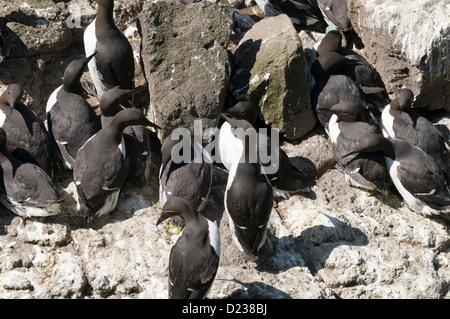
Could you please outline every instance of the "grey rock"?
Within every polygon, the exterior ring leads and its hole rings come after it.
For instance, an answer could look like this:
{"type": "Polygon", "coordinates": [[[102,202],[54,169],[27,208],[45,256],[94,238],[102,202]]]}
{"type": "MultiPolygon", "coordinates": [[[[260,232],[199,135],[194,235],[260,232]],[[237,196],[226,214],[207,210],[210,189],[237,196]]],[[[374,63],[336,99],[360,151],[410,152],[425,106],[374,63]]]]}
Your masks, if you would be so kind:
{"type": "Polygon", "coordinates": [[[82,259],[70,252],[62,252],[58,255],[56,263],[52,271],[52,282],[56,284],[51,290],[51,295],[60,298],[80,298],[86,285],[87,281],[84,274],[82,264],[82,259]]]}
{"type": "Polygon", "coordinates": [[[237,100],[247,100],[259,106],[267,123],[278,129],[290,140],[300,138],[314,127],[316,120],[311,107],[310,94],[310,83],[307,63],[298,34],[287,15],[281,15],[276,17],[270,17],[257,22],[243,37],[235,54],[235,67],[230,83],[229,90],[237,100]]]}
{"type": "Polygon", "coordinates": [[[145,75],[149,84],[150,106],[148,117],[164,129],[159,134],[161,139],[170,134],[176,127],[186,127],[193,133],[194,120],[202,118],[202,128],[215,127],[219,120],[215,118],[207,119],[214,113],[220,112],[223,108],[226,95],[230,70],[230,63],[226,49],[229,43],[233,24],[232,13],[225,9],[209,2],[201,2],[185,5],[179,2],[161,2],[146,4],[139,16],[140,29],[142,30],[142,58],[145,69],[145,75]]]}
{"type": "Polygon", "coordinates": [[[9,272],[1,275],[1,279],[0,282],[2,283],[1,285],[4,289],[13,290],[27,290],[32,289],[32,285],[30,281],[24,273],[18,270],[13,270],[9,272]]]}
{"type": "Polygon", "coordinates": [[[417,97],[415,102],[415,106],[430,110],[434,110],[443,108],[450,112],[450,104],[447,92],[450,90],[450,83],[448,79],[450,70],[448,58],[448,40],[450,33],[449,8],[439,0],[423,2],[418,0],[410,1],[406,4],[397,1],[385,6],[374,0],[368,1],[350,0],[348,4],[349,14],[353,27],[364,45],[368,60],[372,62],[380,74],[389,93],[394,94],[404,85],[411,89],[417,97]],[[425,20],[422,14],[416,14],[421,12],[427,16],[425,20]]]}
{"type": "Polygon", "coordinates": [[[60,224],[45,223],[38,221],[31,223],[23,223],[15,229],[18,239],[23,241],[27,243],[39,244],[43,246],[48,246],[53,247],[60,246],[64,246],[71,241],[70,232],[67,226],[60,224]]]}

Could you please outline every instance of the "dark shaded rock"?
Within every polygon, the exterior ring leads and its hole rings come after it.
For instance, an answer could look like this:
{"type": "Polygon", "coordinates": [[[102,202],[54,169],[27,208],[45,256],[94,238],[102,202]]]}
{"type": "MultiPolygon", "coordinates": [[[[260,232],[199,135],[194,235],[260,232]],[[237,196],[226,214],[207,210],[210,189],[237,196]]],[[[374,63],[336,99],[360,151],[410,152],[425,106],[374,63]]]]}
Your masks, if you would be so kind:
{"type": "Polygon", "coordinates": [[[282,15],[275,17],[269,17],[258,22],[243,37],[235,54],[235,69],[230,82],[229,90],[237,100],[248,100],[259,106],[267,123],[273,127],[278,129],[289,139],[296,139],[301,137],[312,129],[316,122],[311,106],[310,97],[310,83],[307,63],[298,34],[287,15],[282,15]]]}
{"type": "Polygon", "coordinates": [[[218,119],[206,119],[214,113],[220,112],[223,108],[226,95],[230,70],[230,63],[227,51],[227,47],[230,40],[233,21],[231,12],[214,4],[202,2],[185,5],[179,2],[159,2],[151,4],[146,4],[139,18],[140,29],[142,33],[142,57],[146,78],[149,84],[150,102],[150,119],[163,128],[160,134],[164,137],[171,133],[176,127],[186,127],[193,131],[194,120],[201,119],[203,129],[217,126],[218,119]]]}

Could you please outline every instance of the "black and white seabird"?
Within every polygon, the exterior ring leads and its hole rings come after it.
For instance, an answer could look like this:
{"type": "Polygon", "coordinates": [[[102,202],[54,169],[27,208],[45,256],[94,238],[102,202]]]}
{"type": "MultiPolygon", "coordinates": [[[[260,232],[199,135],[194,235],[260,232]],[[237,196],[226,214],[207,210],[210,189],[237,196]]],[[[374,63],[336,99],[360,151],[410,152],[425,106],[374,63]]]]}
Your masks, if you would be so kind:
{"type": "Polygon", "coordinates": [[[163,206],[161,217],[157,220],[157,225],[169,217],[180,216],[185,220],[186,225],[170,252],[169,265],[169,275],[168,280],[169,284],[168,295],[169,299],[200,299],[205,298],[211,287],[215,278],[218,268],[220,259],[221,249],[220,233],[218,227],[211,221],[193,209],[191,205],[185,200],[181,198],[171,196],[163,206]]]}
{"type": "MultiPolygon", "coordinates": [[[[143,125],[133,125],[125,128],[122,141],[126,150],[127,157],[130,161],[130,167],[127,180],[141,188],[147,184],[148,169],[150,164],[151,159],[149,135],[147,128],[143,125]]],[[[131,96],[147,88],[147,86],[141,86],[137,88],[128,90],[115,87],[106,91],[100,100],[101,118],[101,123],[102,127],[108,126],[118,112],[125,108],[120,104],[124,102],[131,96]]]]}
{"type": "Polygon", "coordinates": [[[23,93],[23,89],[19,84],[15,83],[9,85],[0,97],[0,127],[4,129],[8,137],[7,142],[7,148],[9,152],[22,161],[33,163],[42,168],[45,172],[51,176],[53,167],[55,147],[47,130],[42,120],[31,110],[27,106],[20,102],[23,93]]]}
{"type": "Polygon", "coordinates": [[[37,165],[19,160],[12,155],[7,149],[7,136],[4,130],[0,127],[0,203],[12,212],[22,217],[43,217],[60,214],[60,206],[63,200],[57,191],[51,179],[47,173],[37,165]]]}
{"type": "Polygon", "coordinates": [[[329,30],[323,38],[323,39],[316,43],[311,53],[313,54],[312,58],[314,59],[321,55],[328,52],[332,52],[341,53],[341,48],[346,46],[342,44],[343,40],[342,33],[336,30],[329,30]]]}
{"type": "Polygon", "coordinates": [[[229,223],[230,230],[234,241],[237,246],[244,254],[248,258],[253,258],[263,246],[266,240],[268,223],[273,206],[273,192],[272,187],[261,165],[257,159],[256,152],[256,145],[250,143],[250,135],[244,133],[254,127],[246,120],[240,120],[223,116],[230,124],[235,131],[236,136],[243,142],[243,149],[240,160],[233,163],[229,172],[224,201],[229,223]]]}
{"type": "Polygon", "coordinates": [[[329,26],[341,31],[349,31],[352,27],[351,22],[348,16],[347,0],[317,0],[318,6],[325,20],[329,26]]]}
{"type": "Polygon", "coordinates": [[[332,113],[327,111],[321,111],[321,109],[328,109],[332,106],[344,101],[353,101],[362,106],[362,114],[364,121],[369,121],[371,117],[362,92],[356,83],[348,76],[341,74],[332,74],[334,70],[344,63],[341,56],[332,52],[328,52],[319,56],[313,63],[310,71],[314,79],[315,83],[312,89],[311,96],[312,105],[318,119],[329,136],[328,126],[332,113]]]}
{"type": "Polygon", "coordinates": [[[320,10],[316,3],[314,6],[314,1],[304,0],[256,0],[256,3],[261,10],[268,16],[277,16],[282,14],[286,14],[291,20],[294,25],[298,25],[303,28],[307,28],[317,24],[323,23],[323,29],[326,25],[320,10]]]}
{"type": "MultiPolygon", "coordinates": [[[[236,119],[244,119],[252,125],[258,132],[258,150],[264,147],[264,154],[274,156],[269,162],[261,162],[266,171],[266,174],[277,193],[282,197],[286,197],[286,192],[294,194],[303,193],[308,193],[315,184],[315,176],[310,176],[292,165],[286,153],[279,146],[277,149],[278,153],[272,152],[271,128],[263,127],[259,127],[262,115],[258,109],[253,103],[245,101],[240,101],[230,108],[222,112],[221,116],[230,117],[236,119]]],[[[226,121],[221,125],[218,137],[216,155],[227,169],[230,170],[233,163],[239,161],[242,153],[243,147],[242,141],[234,135],[234,131],[230,124],[226,121]]]]}
{"type": "Polygon", "coordinates": [[[414,99],[414,95],[412,91],[406,88],[402,88],[397,94],[396,98],[391,101],[384,109],[381,115],[380,122],[380,126],[385,137],[400,139],[420,148],[433,157],[442,170],[448,175],[450,167],[449,159],[450,143],[442,133],[428,119],[411,109],[414,99]]]}
{"type": "Polygon", "coordinates": [[[116,207],[120,191],[128,175],[130,162],[127,158],[125,149],[121,148],[123,132],[126,127],[133,125],[145,125],[160,128],[148,120],[140,110],[132,108],[128,108],[121,111],[116,115],[109,126],[104,127],[84,144],[79,150],[76,156],[73,171],[73,177],[75,185],[75,198],[77,202],[78,215],[90,221],[92,218],[110,213],[116,207]]]}
{"type": "Polygon", "coordinates": [[[335,63],[334,68],[328,72],[331,74],[343,74],[348,76],[358,85],[362,92],[366,102],[371,111],[376,114],[378,119],[384,107],[389,101],[389,97],[381,77],[377,70],[365,59],[354,51],[343,46],[342,43],[343,38],[341,32],[333,30],[328,32],[322,40],[316,44],[315,48],[312,52],[311,64],[319,56],[332,52],[332,55],[336,61],[339,60],[339,63],[335,63]]]}
{"type": "Polygon", "coordinates": [[[87,140],[100,130],[100,120],[92,107],[86,100],[80,81],[82,74],[88,63],[93,58],[94,54],[85,58],[73,61],[66,67],[63,79],[63,84],[53,92],[47,102],[46,112],[47,116],[48,129],[60,152],[66,168],[72,169],[74,163],[74,159],[80,147],[84,145],[87,140]]]}
{"type": "MultiPolygon", "coordinates": [[[[165,204],[168,197],[173,196],[182,198],[188,202],[194,210],[202,212],[207,201],[212,183],[213,172],[212,159],[209,153],[204,149],[202,145],[191,138],[185,141],[181,136],[169,135],[163,141],[161,149],[162,159],[159,176],[160,187],[159,190],[159,196],[161,207],[165,204]]],[[[178,220],[177,224],[182,224],[178,220]]]]}
{"type": "Polygon", "coordinates": [[[386,166],[392,181],[407,206],[410,210],[425,216],[440,216],[448,219],[450,211],[450,194],[443,171],[439,167],[432,157],[419,148],[408,143],[397,139],[388,139],[379,134],[371,134],[361,138],[356,146],[348,155],[355,154],[355,153],[381,151],[384,155],[386,166]]]}
{"type": "Polygon", "coordinates": [[[337,163],[337,168],[344,174],[347,184],[364,189],[375,190],[384,195],[387,189],[386,184],[389,178],[386,169],[384,158],[382,152],[360,153],[346,156],[349,152],[353,150],[361,137],[370,134],[379,134],[379,132],[371,125],[361,120],[361,106],[357,103],[353,101],[344,101],[331,107],[330,111],[334,113],[331,117],[329,124],[329,130],[333,153],[337,163]]]}
{"type": "MultiPolygon", "coordinates": [[[[217,143],[217,148],[216,153],[221,162],[227,170],[230,170],[233,163],[239,161],[243,149],[243,145],[241,141],[233,132],[234,130],[228,121],[224,121],[220,128],[217,143]]],[[[257,120],[258,116],[258,108],[253,103],[245,101],[240,101],[230,108],[222,112],[221,115],[237,119],[245,119],[253,126],[257,120]]]]}
{"type": "Polygon", "coordinates": [[[113,14],[114,4],[114,0],[96,0],[98,6],[98,10],[96,18],[86,29],[84,33],[84,43],[86,56],[89,56],[95,52],[98,52],[88,65],[90,74],[96,89],[98,97],[101,98],[104,92],[109,89],[118,86],[123,89],[130,89],[134,88],[134,75],[135,67],[132,47],[123,33],[119,30],[115,24],[113,14]]]}

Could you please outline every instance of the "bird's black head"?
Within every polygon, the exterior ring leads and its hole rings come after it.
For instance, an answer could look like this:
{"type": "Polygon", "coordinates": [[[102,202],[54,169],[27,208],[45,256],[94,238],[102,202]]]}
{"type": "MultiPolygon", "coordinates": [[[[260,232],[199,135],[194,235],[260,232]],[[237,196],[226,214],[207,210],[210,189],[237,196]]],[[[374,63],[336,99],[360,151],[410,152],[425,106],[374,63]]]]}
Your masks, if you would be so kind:
{"type": "Polygon", "coordinates": [[[232,107],[221,113],[224,115],[238,119],[243,119],[247,121],[251,124],[254,125],[257,119],[258,115],[258,111],[257,107],[253,103],[245,101],[240,101],[232,107]]]}
{"type": "Polygon", "coordinates": [[[9,84],[7,88],[3,94],[2,93],[1,100],[4,104],[5,103],[11,107],[11,113],[14,108],[15,104],[22,98],[23,93],[23,89],[21,85],[17,83],[12,83],[14,84],[9,84]]]}
{"type": "Polygon", "coordinates": [[[147,119],[143,112],[138,109],[132,108],[128,108],[120,111],[114,117],[113,123],[119,127],[122,128],[133,125],[142,125],[152,127],[157,129],[161,129],[159,126],[147,119]]]}
{"type": "Polygon", "coordinates": [[[89,62],[94,56],[98,52],[94,52],[93,54],[85,58],[72,61],[66,68],[64,73],[63,82],[64,88],[68,91],[81,94],[82,90],[80,82],[81,77],[85,69],[89,62]]]}
{"type": "Polygon", "coordinates": [[[317,52],[319,56],[331,51],[335,52],[339,52],[341,48],[342,44],[342,33],[336,30],[330,30],[325,36],[321,41],[321,42],[317,48],[317,52]]]}
{"type": "Polygon", "coordinates": [[[344,157],[350,156],[350,155],[358,153],[373,152],[380,151],[386,156],[393,158],[394,154],[393,148],[391,143],[388,139],[383,136],[379,134],[369,134],[361,137],[358,141],[356,145],[353,150],[343,156],[344,157]]]}
{"type": "Polygon", "coordinates": [[[147,86],[141,86],[137,88],[133,89],[121,89],[118,85],[106,91],[102,96],[99,103],[101,111],[103,116],[110,117],[115,116],[119,112],[125,108],[121,104],[125,102],[128,98],[134,94],[139,92],[147,88],[147,86]]]}
{"type": "Polygon", "coordinates": [[[166,202],[162,208],[162,214],[158,220],[156,225],[158,225],[165,220],[171,217],[176,216],[181,216],[187,222],[190,216],[193,216],[195,212],[192,207],[187,201],[182,198],[173,196],[169,196],[166,202]]]}
{"type": "Polygon", "coordinates": [[[412,104],[414,100],[414,96],[413,92],[409,89],[405,88],[402,88],[397,94],[395,99],[391,102],[391,107],[393,108],[401,111],[406,110],[412,107],[412,104]]]}
{"type": "Polygon", "coordinates": [[[346,100],[334,105],[329,108],[330,111],[337,115],[339,121],[348,122],[352,122],[361,121],[362,119],[362,105],[356,101],[346,100]]]}

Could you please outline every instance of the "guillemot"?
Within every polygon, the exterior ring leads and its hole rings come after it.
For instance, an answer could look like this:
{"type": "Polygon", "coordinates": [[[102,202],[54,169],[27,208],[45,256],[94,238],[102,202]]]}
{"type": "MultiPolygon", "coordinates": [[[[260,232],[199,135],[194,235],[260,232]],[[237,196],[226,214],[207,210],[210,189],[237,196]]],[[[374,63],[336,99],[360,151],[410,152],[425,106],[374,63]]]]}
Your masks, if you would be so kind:
{"type": "Polygon", "coordinates": [[[77,152],[73,169],[73,179],[75,186],[75,198],[77,202],[78,215],[89,221],[93,218],[107,214],[114,210],[117,204],[120,191],[125,181],[128,176],[130,161],[126,156],[125,148],[120,148],[124,129],[129,126],[134,125],[145,125],[160,128],[148,120],[140,110],[132,108],[128,108],[118,112],[110,124],[102,129],[88,140],[77,152]]]}
{"type": "MultiPolygon", "coordinates": [[[[163,141],[161,149],[162,159],[159,176],[159,182],[160,186],[159,193],[160,204],[164,205],[169,196],[173,196],[182,198],[188,202],[195,211],[203,212],[202,211],[207,201],[212,183],[213,171],[212,159],[209,153],[197,142],[193,139],[185,140],[178,136],[169,135],[163,141]],[[178,158],[181,152],[185,155],[178,158]]],[[[183,222],[175,217],[174,222],[178,225],[183,226],[183,222]]]]}
{"type": "Polygon", "coordinates": [[[49,175],[53,177],[53,170],[55,147],[43,121],[30,109],[24,104],[20,102],[23,93],[23,89],[21,85],[15,83],[9,85],[0,97],[0,127],[4,129],[8,137],[7,142],[7,148],[9,152],[22,161],[33,163],[39,166],[49,175]]]}
{"type": "Polygon", "coordinates": [[[113,87],[118,86],[123,89],[132,89],[134,86],[134,75],[135,69],[133,51],[129,42],[125,36],[117,27],[114,21],[114,0],[96,0],[98,7],[98,11],[95,19],[86,29],[83,37],[86,55],[89,56],[95,52],[97,52],[96,56],[88,64],[90,74],[96,89],[98,97],[101,98],[104,92],[113,87]]]}
{"type": "Polygon", "coordinates": [[[168,295],[169,299],[200,299],[205,298],[213,283],[218,269],[221,251],[221,242],[219,229],[214,223],[193,209],[189,202],[179,197],[170,196],[162,208],[162,213],[157,222],[158,225],[167,218],[178,216],[183,218],[186,225],[170,252],[169,265],[169,275],[168,280],[169,284],[168,295]]]}
{"type": "Polygon", "coordinates": [[[364,152],[368,152],[381,151],[384,155],[386,166],[392,181],[398,191],[402,197],[406,205],[410,210],[425,216],[439,216],[448,219],[450,211],[450,194],[444,173],[439,167],[432,157],[419,148],[401,140],[395,139],[388,139],[379,134],[372,134],[362,137],[354,148],[348,155],[364,152]]]}
{"type": "Polygon", "coordinates": [[[243,252],[245,257],[250,259],[255,257],[266,241],[268,223],[273,206],[273,193],[272,186],[267,178],[261,165],[257,159],[256,152],[256,145],[250,143],[250,136],[244,132],[253,128],[248,121],[225,117],[223,118],[234,128],[236,136],[243,142],[243,149],[240,160],[233,163],[229,172],[224,201],[226,211],[228,218],[230,230],[234,241],[239,250],[243,252]]]}
{"type": "Polygon", "coordinates": [[[65,69],[63,80],[63,84],[52,93],[47,102],[46,113],[49,133],[53,139],[59,150],[64,164],[67,168],[72,169],[77,151],[91,137],[101,129],[100,121],[94,110],[85,98],[83,89],[80,82],[80,79],[86,66],[96,53],[82,59],[72,61],[65,69]]]}
{"type": "MultiPolygon", "coordinates": [[[[146,127],[142,125],[133,125],[125,128],[122,141],[126,150],[127,158],[130,158],[130,167],[127,180],[140,188],[144,187],[147,183],[148,171],[151,160],[149,133],[146,127]]],[[[100,100],[101,118],[101,123],[102,127],[108,126],[114,118],[117,113],[124,109],[122,105],[129,97],[147,88],[148,86],[144,85],[133,89],[128,90],[115,87],[106,91],[100,100]]]]}
{"type": "Polygon", "coordinates": [[[344,174],[347,184],[364,189],[375,190],[382,194],[386,194],[387,185],[389,178],[387,173],[383,156],[381,152],[361,153],[346,156],[357,144],[360,138],[369,134],[379,134],[379,132],[371,125],[361,120],[361,107],[355,101],[344,101],[331,107],[330,110],[333,114],[330,119],[329,126],[330,137],[332,144],[333,154],[336,160],[338,169],[344,174]]]}
{"type": "Polygon", "coordinates": [[[420,148],[433,157],[442,170],[446,173],[448,179],[450,166],[449,161],[450,143],[441,131],[431,123],[428,119],[411,109],[414,101],[414,94],[410,89],[404,88],[398,91],[396,96],[384,109],[381,115],[380,122],[380,126],[382,130],[383,136],[402,140],[420,148]]]}
{"type": "Polygon", "coordinates": [[[12,212],[22,217],[42,217],[60,214],[60,206],[63,200],[57,191],[50,177],[45,171],[35,164],[24,162],[14,157],[7,149],[7,133],[0,127],[0,203],[12,212]]]}

